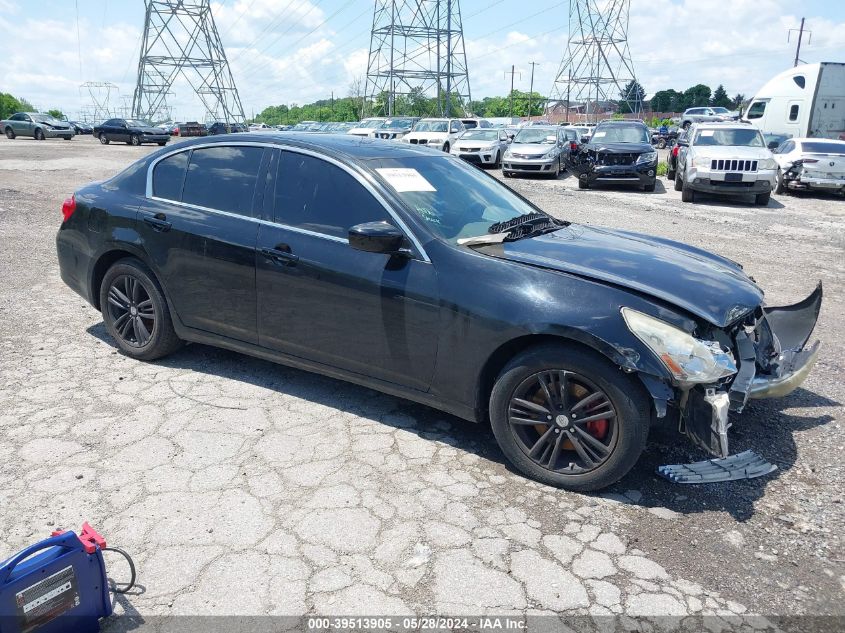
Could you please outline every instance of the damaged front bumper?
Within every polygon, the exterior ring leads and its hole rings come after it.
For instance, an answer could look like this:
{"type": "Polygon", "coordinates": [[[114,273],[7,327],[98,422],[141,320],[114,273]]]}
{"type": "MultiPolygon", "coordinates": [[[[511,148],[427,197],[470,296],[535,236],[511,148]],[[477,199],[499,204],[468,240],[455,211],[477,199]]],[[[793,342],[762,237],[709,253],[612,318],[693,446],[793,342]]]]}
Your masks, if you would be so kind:
{"type": "Polygon", "coordinates": [[[761,314],[751,332],[741,328],[735,334],[738,370],[729,386],[698,386],[684,393],[681,403],[682,429],[694,443],[713,455],[724,458],[729,455],[727,432],[730,426],[728,419],[729,411],[741,412],[749,399],[760,399],[786,396],[800,386],[808,376],[818,357],[820,342],[806,346],[818,319],[822,300],[821,282],[812,294],[804,300],[791,306],[761,308],[761,314]]]}

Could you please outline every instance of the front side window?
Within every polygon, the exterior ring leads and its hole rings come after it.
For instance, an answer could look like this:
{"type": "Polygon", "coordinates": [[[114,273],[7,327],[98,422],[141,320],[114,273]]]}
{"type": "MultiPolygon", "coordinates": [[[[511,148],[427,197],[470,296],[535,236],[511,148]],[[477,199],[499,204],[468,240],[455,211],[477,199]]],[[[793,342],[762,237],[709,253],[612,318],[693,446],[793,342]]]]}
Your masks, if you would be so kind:
{"type": "Polygon", "coordinates": [[[188,163],[189,152],[185,151],[170,156],[158,162],[153,171],[153,196],[169,200],[180,201],[185,174],[188,163]]]}
{"type": "Polygon", "coordinates": [[[182,202],[208,208],[249,216],[253,215],[253,196],[264,149],[260,147],[248,146],[219,146],[192,150],[182,196],[182,202]]]}
{"type": "Polygon", "coordinates": [[[752,103],[748,110],[747,115],[747,119],[753,119],[762,118],[764,114],[766,108],[767,102],[763,101],[757,101],[752,103]]]}
{"type": "Polygon", "coordinates": [[[354,177],[340,167],[316,157],[285,151],[281,156],[278,167],[275,189],[275,221],[285,225],[345,239],[351,227],[364,222],[391,221],[389,214],[373,195],[354,177]]]}

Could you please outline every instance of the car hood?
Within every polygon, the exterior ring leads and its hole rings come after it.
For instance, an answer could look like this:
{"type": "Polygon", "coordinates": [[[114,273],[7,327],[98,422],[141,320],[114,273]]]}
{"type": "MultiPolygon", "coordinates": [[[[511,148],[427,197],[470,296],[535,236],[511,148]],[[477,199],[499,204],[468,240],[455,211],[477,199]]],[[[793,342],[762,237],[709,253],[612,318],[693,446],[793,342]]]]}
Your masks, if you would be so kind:
{"type": "Polygon", "coordinates": [[[646,143],[601,143],[599,139],[592,140],[586,145],[584,149],[595,151],[599,151],[607,153],[642,153],[655,151],[653,145],[646,143]]]}
{"type": "Polygon", "coordinates": [[[521,143],[513,142],[509,147],[512,153],[523,154],[545,154],[555,148],[555,144],[549,143],[521,143]]]}
{"type": "Polygon", "coordinates": [[[730,260],[691,246],[662,238],[624,231],[574,224],[551,233],[481,248],[481,252],[513,261],[574,274],[631,289],[671,303],[719,327],[724,327],[762,303],[763,292],[743,271],[740,265],[730,260]]]}
{"type": "Polygon", "coordinates": [[[455,148],[467,147],[480,148],[491,148],[498,143],[496,141],[482,140],[464,139],[460,139],[453,144],[455,148]]]}
{"type": "Polygon", "coordinates": [[[720,159],[723,158],[729,158],[760,159],[772,158],[772,153],[768,148],[764,147],[730,146],[693,146],[695,156],[720,159]]]}
{"type": "Polygon", "coordinates": [[[138,131],[142,133],[153,134],[165,134],[166,132],[163,128],[147,127],[139,127],[137,128],[133,128],[133,130],[138,131]]]}

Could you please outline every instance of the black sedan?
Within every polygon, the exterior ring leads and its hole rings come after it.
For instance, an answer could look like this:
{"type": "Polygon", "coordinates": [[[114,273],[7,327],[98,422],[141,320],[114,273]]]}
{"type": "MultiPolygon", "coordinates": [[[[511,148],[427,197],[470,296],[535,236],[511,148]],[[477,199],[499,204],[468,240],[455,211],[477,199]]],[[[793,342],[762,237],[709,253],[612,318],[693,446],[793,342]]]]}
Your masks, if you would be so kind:
{"type": "Polygon", "coordinates": [[[675,143],[670,149],[667,155],[667,168],[666,179],[675,183],[679,154],[683,148],[687,147],[688,130],[682,130],[678,135],[675,143]]]}
{"type": "Polygon", "coordinates": [[[162,128],[154,127],[149,123],[141,120],[114,118],[106,121],[94,127],[93,135],[99,139],[102,144],[107,145],[112,141],[125,143],[136,146],[146,143],[156,143],[161,146],[165,146],[170,139],[170,134],[162,128]]]}
{"type": "Polygon", "coordinates": [[[818,346],[805,347],[818,316],[821,290],[791,308],[764,308],[762,291],[736,262],[666,239],[567,222],[547,215],[493,177],[443,152],[351,136],[270,133],[229,135],[193,140],[148,155],[108,181],[86,185],[66,201],[56,243],[62,280],[102,313],[106,328],[126,356],[150,362],[176,351],[185,340],[215,345],[357,383],[479,422],[489,421],[505,456],[521,471],[542,482],[575,490],[592,490],[609,485],[629,471],[644,449],[650,425],[669,419],[703,449],[720,457],[728,456],[728,410],[741,411],[748,399],[787,394],[804,380],[816,357],[818,346]]]}
{"type": "Polygon", "coordinates": [[[84,122],[70,121],[68,123],[74,128],[75,134],[79,135],[86,134],[92,134],[94,128],[89,124],[84,122]]]}
{"type": "Polygon", "coordinates": [[[577,175],[579,188],[586,189],[595,184],[636,185],[649,192],[655,191],[658,155],[651,143],[651,135],[646,125],[642,121],[606,120],[598,124],[587,142],[576,156],[570,158],[569,165],[572,172],[577,175]]]}

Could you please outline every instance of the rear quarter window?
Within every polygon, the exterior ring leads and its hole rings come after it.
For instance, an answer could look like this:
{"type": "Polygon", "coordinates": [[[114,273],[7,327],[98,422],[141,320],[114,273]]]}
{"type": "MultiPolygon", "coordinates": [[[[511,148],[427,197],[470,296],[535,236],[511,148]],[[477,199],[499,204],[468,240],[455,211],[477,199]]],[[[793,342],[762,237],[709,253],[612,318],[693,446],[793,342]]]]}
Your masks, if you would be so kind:
{"type": "Polygon", "coordinates": [[[158,162],[153,171],[153,196],[169,200],[180,201],[182,194],[182,188],[188,163],[189,152],[185,151],[170,156],[158,162]]]}

